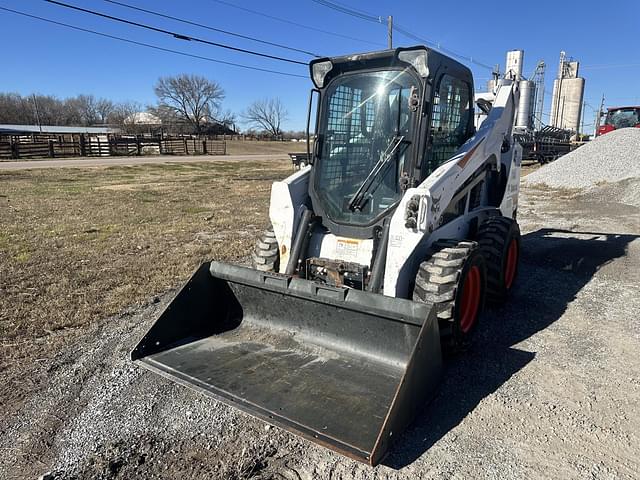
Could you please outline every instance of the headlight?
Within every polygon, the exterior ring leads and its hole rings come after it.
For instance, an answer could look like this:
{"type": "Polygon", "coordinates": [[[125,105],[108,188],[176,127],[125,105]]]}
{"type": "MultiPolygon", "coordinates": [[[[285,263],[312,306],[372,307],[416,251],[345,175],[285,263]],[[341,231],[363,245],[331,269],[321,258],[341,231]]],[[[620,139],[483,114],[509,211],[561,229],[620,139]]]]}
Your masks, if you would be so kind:
{"type": "Polygon", "coordinates": [[[316,63],[312,65],[312,78],[313,82],[317,88],[322,88],[324,85],[324,80],[327,74],[331,70],[333,66],[331,61],[327,60],[316,63]]]}
{"type": "Polygon", "coordinates": [[[414,49],[410,50],[400,51],[398,55],[398,59],[405,62],[410,64],[416,69],[420,76],[427,77],[429,73],[427,58],[427,51],[423,49],[414,49]]]}

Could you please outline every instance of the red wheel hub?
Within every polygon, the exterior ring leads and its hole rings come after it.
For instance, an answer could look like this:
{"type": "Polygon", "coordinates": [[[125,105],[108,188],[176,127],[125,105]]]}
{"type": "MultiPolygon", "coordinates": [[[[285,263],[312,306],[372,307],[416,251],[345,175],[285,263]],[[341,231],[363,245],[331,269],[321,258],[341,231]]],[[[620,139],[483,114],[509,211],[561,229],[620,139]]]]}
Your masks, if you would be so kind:
{"type": "Polygon", "coordinates": [[[505,287],[508,291],[512,287],[515,277],[517,268],[518,256],[518,244],[516,239],[512,239],[510,243],[508,248],[504,274],[505,287]]]}
{"type": "Polygon", "coordinates": [[[464,281],[462,294],[459,311],[460,319],[460,328],[464,334],[470,331],[476,320],[479,309],[481,297],[481,275],[479,267],[474,265],[469,270],[464,281]]]}

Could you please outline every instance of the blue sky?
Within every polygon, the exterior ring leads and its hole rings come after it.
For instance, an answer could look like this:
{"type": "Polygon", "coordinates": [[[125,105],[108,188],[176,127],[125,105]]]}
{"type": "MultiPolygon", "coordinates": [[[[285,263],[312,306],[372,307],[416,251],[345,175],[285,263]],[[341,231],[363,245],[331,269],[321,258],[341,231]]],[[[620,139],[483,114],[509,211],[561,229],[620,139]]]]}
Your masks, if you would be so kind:
{"type": "MultiPolygon", "coordinates": [[[[601,95],[605,93],[606,105],[640,104],[640,55],[638,51],[638,35],[640,31],[640,2],[636,0],[615,0],[605,4],[568,0],[541,0],[525,2],[423,1],[340,0],[340,4],[384,16],[393,14],[395,22],[415,34],[489,65],[504,64],[505,52],[510,49],[525,49],[525,75],[531,75],[538,59],[547,62],[546,89],[550,95],[561,49],[582,63],[581,73],[586,79],[586,124],[592,123],[601,95]]],[[[117,100],[134,100],[146,105],[154,102],[153,86],[158,77],[183,73],[194,73],[216,80],[226,91],[225,109],[240,112],[255,99],[280,96],[291,114],[284,129],[304,129],[310,80],[244,69],[171,54],[67,29],[0,10],[0,39],[2,46],[0,91],[27,94],[34,92],[62,97],[85,93],[117,100]]],[[[215,0],[119,0],[125,3],[328,56],[385,48],[387,27],[343,14],[308,0],[261,1],[226,0],[235,5],[354,38],[350,39],[315,31],[243,11],[215,0]]],[[[72,11],[38,0],[0,0],[0,6],[142,42],[226,61],[297,74],[308,75],[305,66],[264,59],[205,45],[199,45],[72,11]]],[[[303,61],[311,59],[307,55],[267,46],[136,12],[101,0],[62,0],[69,3],[197,37],[303,61]]],[[[488,70],[471,64],[477,88],[483,86],[491,74],[488,70]]],[[[394,44],[407,46],[418,43],[395,32],[394,44]]],[[[548,94],[545,99],[546,110],[551,102],[548,94]]]]}

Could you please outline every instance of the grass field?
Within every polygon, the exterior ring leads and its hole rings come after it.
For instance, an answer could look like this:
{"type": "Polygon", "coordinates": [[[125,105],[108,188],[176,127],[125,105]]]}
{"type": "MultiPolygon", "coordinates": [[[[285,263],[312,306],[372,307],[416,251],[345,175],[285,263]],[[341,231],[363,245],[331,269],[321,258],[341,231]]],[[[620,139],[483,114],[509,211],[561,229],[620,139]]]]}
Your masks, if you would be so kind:
{"type": "Polygon", "coordinates": [[[261,154],[292,153],[301,153],[306,152],[306,142],[286,142],[264,141],[247,141],[235,140],[226,142],[227,154],[231,155],[246,154],[261,154]]]}
{"type": "MultiPolygon", "coordinates": [[[[291,167],[288,161],[150,165],[130,167],[36,170],[0,173],[0,340],[3,353],[0,357],[0,374],[14,362],[29,363],[52,354],[87,324],[103,321],[129,307],[153,301],[154,296],[180,285],[202,261],[209,259],[236,261],[246,259],[258,234],[267,224],[268,200],[271,183],[288,175],[291,167]]],[[[12,379],[4,378],[0,396],[21,394],[12,379]]]]}

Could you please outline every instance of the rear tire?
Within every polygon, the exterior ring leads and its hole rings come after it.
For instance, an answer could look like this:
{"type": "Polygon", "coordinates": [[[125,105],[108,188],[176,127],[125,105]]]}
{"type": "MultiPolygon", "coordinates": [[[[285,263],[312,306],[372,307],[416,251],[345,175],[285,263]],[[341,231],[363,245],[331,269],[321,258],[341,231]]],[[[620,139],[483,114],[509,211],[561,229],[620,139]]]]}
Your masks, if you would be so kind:
{"type": "Polygon", "coordinates": [[[487,218],[480,226],[476,238],[486,260],[487,274],[487,300],[492,303],[503,303],[509,295],[514,285],[517,275],[520,250],[520,230],[516,221],[507,217],[496,216],[487,218]]]}
{"type": "Polygon", "coordinates": [[[252,265],[254,269],[267,272],[278,272],[279,268],[279,249],[276,237],[272,227],[263,233],[256,244],[256,246],[252,255],[252,265]]]}
{"type": "Polygon", "coordinates": [[[441,240],[434,243],[430,258],[421,264],[415,281],[413,300],[433,304],[438,318],[442,342],[445,347],[456,349],[467,345],[476,327],[479,315],[484,306],[486,268],[484,258],[477,243],[470,241],[441,240]]]}

